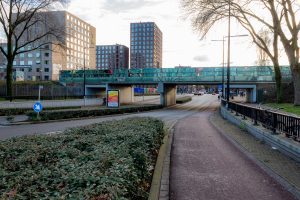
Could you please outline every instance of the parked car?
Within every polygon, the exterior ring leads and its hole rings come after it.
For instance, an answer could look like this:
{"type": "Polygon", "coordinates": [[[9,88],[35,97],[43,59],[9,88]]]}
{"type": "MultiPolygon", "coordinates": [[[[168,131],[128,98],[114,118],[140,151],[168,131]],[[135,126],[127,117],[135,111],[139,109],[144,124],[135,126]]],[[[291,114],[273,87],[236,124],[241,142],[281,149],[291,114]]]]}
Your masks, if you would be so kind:
{"type": "Polygon", "coordinates": [[[199,96],[205,94],[202,92],[198,91],[193,93],[195,94],[193,95],[198,95],[199,96]]]}

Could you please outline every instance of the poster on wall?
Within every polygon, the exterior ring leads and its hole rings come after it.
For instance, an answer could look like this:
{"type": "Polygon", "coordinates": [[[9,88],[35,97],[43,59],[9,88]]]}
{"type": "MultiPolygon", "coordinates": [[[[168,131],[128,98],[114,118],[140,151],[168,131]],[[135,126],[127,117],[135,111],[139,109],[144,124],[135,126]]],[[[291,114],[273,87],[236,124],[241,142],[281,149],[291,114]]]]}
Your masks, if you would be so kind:
{"type": "Polygon", "coordinates": [[[107,107],[110,107],[115,108],[120,106],[119,101],[119,90],[108,90],[107,93],[107,107]]]}

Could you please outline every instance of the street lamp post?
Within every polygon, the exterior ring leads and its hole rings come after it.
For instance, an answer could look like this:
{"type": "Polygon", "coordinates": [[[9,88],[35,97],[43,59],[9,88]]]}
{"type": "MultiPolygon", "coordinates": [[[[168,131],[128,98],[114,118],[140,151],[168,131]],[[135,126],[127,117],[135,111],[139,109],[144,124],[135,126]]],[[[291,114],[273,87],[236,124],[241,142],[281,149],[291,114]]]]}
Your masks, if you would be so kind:
{"type": "MultiPolygon", "coordinates": [[[[224,81],[225,73],[225,42],[227,37],[228,39],[228,36],[223,36],[223,39],[221,40],[212,40],[210,41],[218,42],[222,42],[222,48],[223,46],[222,51],[222,97],[226,96],[225,95],[224,85],[225,79],[224,81]]],[[[249,35],[246,34],[242,34],[244,35],[236,35],[230,36],[230,38],[237,37],[245,37],[249,35]]],[[[227,80],[228,78],[228,73],[227,75],[227,80]]],[[[230,62],[230,59],[229,60],[230,62]]]]}
{"type": "Polygon", "coordinates": [[[230,91],[230,48],[231,26],[231,3],[230,1],[232,0],[228,0],[229,4],[229,8],[228,11],[229,9],[228,24],[228,49],[227,66],[227,93],[226,97],[227,101],[227,107],[229,102],[230,97],[229,99],[230,91]]]}

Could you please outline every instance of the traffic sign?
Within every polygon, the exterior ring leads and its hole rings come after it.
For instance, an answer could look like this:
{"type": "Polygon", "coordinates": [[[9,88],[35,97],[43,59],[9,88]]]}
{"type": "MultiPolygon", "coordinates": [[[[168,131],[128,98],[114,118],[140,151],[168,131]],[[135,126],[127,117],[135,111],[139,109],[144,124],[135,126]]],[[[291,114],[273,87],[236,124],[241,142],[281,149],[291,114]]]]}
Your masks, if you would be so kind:
{"type": "Polygon", "coordinates": [[[40,102],[36,102],[33,107],[34,111],[38,113],[42,111],[43,107],[41,103],[40,102]]]}

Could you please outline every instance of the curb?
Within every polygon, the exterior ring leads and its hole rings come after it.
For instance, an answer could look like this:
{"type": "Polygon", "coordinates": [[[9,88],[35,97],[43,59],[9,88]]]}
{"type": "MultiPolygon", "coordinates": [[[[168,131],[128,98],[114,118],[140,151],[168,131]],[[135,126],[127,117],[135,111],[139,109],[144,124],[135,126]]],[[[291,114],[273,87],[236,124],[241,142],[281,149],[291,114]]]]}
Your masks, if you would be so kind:
{"type": "MultiPolygon", "coordinates": [[[[262,162],[257,159],[246,149],[242,146],[235,140],[229,136],[221,129],[216,125],[214,123],[211,119],[212,116],[210,116],[209,121],[224,138],[228,141],[235,147],[245,155],[250,160],[265,172],[276,181],[284,188],[288,191],[296,198],[300,200],[300,191],[297,189],[286,180],[262,162]]],[[[224,120],[224,118],[220,113],[220,109],[218,113],[224,120]]],[[[233,123],[225,119],[225,120],[234,125],[233,123]]]]}
{"type": "Polygon", "coordinates": [[[175,126],[173,125],[168,129],[166,130],[167,134],[165,136],[163,140],[163,143],[160,148],[156,163],[152,181],[148,200],[169,200],[169,188],[170,166],[170,159],[171,147],[173,139],[173,135],[174,129],[171,127],[175,126]]]}

